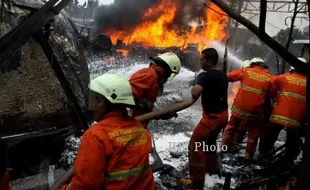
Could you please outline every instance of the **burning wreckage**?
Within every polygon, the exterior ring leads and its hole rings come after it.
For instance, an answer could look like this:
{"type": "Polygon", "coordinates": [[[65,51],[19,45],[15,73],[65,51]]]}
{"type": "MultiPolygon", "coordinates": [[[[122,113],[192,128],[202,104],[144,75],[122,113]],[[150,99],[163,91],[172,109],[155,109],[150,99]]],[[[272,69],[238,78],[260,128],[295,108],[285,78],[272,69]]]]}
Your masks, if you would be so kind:
{"type": "MultiPolygon", "coordinates": [[[[130,58],[133,57],[139,61],[144,61],[148,62],[148,57],[168,51],[176,53],[181,59],[183,66],[197,72],[200,68],[199,64],[199,53],[203,48],[211,45],[210,42],[215,41],[221,42],[226,41],[228,37],[227,32],[225,32],[228,21],[228,17],[222,16],[216,12],[207,10],[203,3],[199,1],[187,1],[183,0],[173,1],[172,0],[164,1],[157,0],[153,1],[145,1],[145,5],[135,1],[129,2],[138,4],[132,5],[125,1],[120,0],[109,6],[102,6],[97,9],[94,20],[87,20],[87,28],[85,28],[85,19],[83,22],[79,19],[75,19],[78,26],[84,35],[84,43],[90,48],[92,52],[97,52],[107,59],[107,61],[114,61],[117,63],[131,63],[130,58]],[[129,18],[125,21],[119,18],[129,18]]],[[[209,4],[210,8],[220,12],[221,10],[213,4],[209,4]]]]}
{"type": "MultiPolygon", "coordinates": [[[[72,134],[79,134],[81,128],[86,129],[90,121],[87,116],[87,85],[89,81],[89,74],[86,58],[91,60],[94,55],[111,61],[117,65],[129,65],[136,64],[129,58],[134,57],[135,61],[148,63],[148,57],[169,50],[178,54],[186,67],[193,71],[198,71],[199,51],[211,41],[225,41],[228,37],[224,31],[229,19],[197,5],[194,10],[199,13],[200,18],[205,19],[203,23],[208,23],[208,27],[195,26],[179,28],[170,23],[178,23],[175,19],[180,5],[169,0],[154,7],[155,11],[149,9],[136,20],[130,22],[129,29],[123,26],[113,25],[117,21],[105,20],[107,18],[117,18],[109,15],[97,15],[96,22],[104,23],[104,26],[96,25],[96,30],[87,32],[84,36],[78,29],[79,25],[75,25],[65,12],[60,10],[68,4],[70,0],[62,0],[55,6],[58,0],[51,0],[44,5],[41,1],[13,0],[4,4],[4,20],[1,24],[0,63],[1,74],[0,79],[3,88],[1,88],[0,122],[1,140],[5,142],[8,148],[9,164],[12,170],[12,186],[18,189],[33,189],[38,188],[47,189],[56,180],[60,178],[64,171],[60,169],[53,171],[51,166],[56,165],[61,168],[59,163],[60,155],[64,148],[64,138],[72,134]],[[163,9],[169,4],[170,10],[163,9]],[[85,48],[87,57],[83,56],[85,48]]],[[[219,173],[213,189],[247,189],[270,186],[283,183],[292,176],[296,176],[296,167],[284,168],[277,161],[282,154],[278,154],[265,163],[257,163],[261,168],[244,168],[239,159],[239,150],[242,146],[234,152],[219,157],[219,173]]],[[[186,174],[187,166],[186,151],[165,151],[158,154],[154,145],[152,153],[153,162],[152,167],[156,176],[159,189],[179,189],[177,179],[186,174]],[[181,164],[174,167],[168,164],[176,161],[181,164]],[[164,161],[160,158],[164,155],[164,161]]],[[[181,143],[176,148],[181,145],[180,150],[186,150],[187,143],[181,143]]],[[[69,137],[76,145],[73,149],[77,149],[79,141],[69,137]]],[[[233,87],[233,94],[237,92],[238,87],[233,87]]],[[[188,3],[189,8],[196,5],[188,3]]],[[[213,9],[219,9],[210,3],[213,9]]],[[[230,96],[229,103],[234,99],[230,96]]],[[[213,175],[207,178],[215,179],[213,175]]],[[[284,149],[281,145],[279,150],[284,149]]]]}

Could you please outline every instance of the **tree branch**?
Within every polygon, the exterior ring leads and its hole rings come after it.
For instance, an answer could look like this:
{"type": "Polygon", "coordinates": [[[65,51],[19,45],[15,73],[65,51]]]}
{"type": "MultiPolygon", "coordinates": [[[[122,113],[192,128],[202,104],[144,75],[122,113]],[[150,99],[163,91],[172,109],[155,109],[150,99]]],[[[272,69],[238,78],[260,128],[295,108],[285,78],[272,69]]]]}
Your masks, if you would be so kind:
{"type": "MultiPolygon", "coordinates": [[[[291,20],[291,24],[288,37],[287,42],[285,46],[285,48],[288,52],[289,50],[289,49],[292,39],[293,39],[292,36],[293,33],[295,20],[298,13],[298,8],[299,0],[295,0],[294,3],[294,7],[295,5],[293,15],[291,20]]],[[[281,73],[284,73],[285,72],[285,68],[286,64],[285,61],[282,61],[281,69],[281,73]]]]}
{"type": "Polygon", "coordinates": [[[242,16],[232,9],[226,4],[221,0],[209,0],[212,2],[225,12],[232,18],[239,22],[247,28],[252,32],[262,41],[272,49],[280,56],[291,65],[296,68],[299,72],[307,74],[310,70],[310,66],[302,62],[289,52],[279,43],[274,39],[267,34],[265,33],[263,34],[259,33],[259,28],[256,26],[251,22],[244,17],[242,16]]]}
{"type": "Polygon", "coordinates": [[[266,20],[267,4],[267,0],[261,0],[260,7],[260,13],[259,28],[259,32],[262,36],[265,32],[265,26],[266,20]]]}
{"type": "Polygon", "coordinates": [[[279,59],[277,53],[276,55],[276,59],[277,71],[278,75],[280,75],[281,74],[280,69],[279,59]]]}

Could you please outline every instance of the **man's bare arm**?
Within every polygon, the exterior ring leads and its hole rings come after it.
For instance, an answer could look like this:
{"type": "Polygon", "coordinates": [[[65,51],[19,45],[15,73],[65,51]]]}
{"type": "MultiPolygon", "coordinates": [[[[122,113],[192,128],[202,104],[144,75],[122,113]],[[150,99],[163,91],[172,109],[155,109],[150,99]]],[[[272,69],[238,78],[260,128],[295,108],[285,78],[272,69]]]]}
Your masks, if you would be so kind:
{"type": "Polygon", "coordinates": [[[191,90],[191,92],[193,100],[197,101],[198,97],[199,98],[203,91],[203,87],[197,84],[193,86],[191,90]]]}

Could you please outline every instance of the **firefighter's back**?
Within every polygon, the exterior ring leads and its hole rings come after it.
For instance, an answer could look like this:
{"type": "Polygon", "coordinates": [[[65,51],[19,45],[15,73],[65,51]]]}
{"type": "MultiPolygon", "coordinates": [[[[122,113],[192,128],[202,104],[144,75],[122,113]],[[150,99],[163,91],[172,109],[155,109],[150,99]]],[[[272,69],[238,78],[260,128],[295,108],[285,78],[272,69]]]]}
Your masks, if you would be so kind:
{"type": "MultiPolygon", "coordinates": [[[[100,154],[103,154],[105,159],[103,162],[105,163],[102,172],[102,176],[93,176],[99,179],[100,181],[102,189],[111,190],[138,189],[136,190],[154,189],[154,181],[152,171],[149,162],[149,153],[151,149],[151,138],[149,134],[139,122],[133,118],[128,116],[122,116],[120,112],[111,112],[107,117],[90,128],[86,133],[90,134],[96,138],[102,148],[100,154]]],[[[96,156],[98,153],[84,151],[84,155],[78,155],[78,162],[76,161],[75,168],[84,169],[79,167],[78,163],[82,163],[83,157],[96,156]]],[[[83,176],[87,178],[92,176],[83,176]]],[[[92,146],[90,143],[88,146],[92,146]]],[[[81,170],[79,173],[83,173],[81,170]]]]}
{"type": "Polygon", "coordinates": [[[103,143],[108,159],[106,164],[107,168],[105,175],[105,189],[114,189],[112,190],[121,189],[154,189],[154,181],[152,171],[149,165],[149,153],[151,149],[151,138],[149,134],[139,122],[133,118],[129,117],[124,118],[118,117],[110,118],[101,123],[102,126],[98,126],[96,130],[99,133],[104,133],[103,138],[103,143]]]}
{"type": "Polygon", "coordinates": [[[288,127],[299,127],[302,123],[305,118],[306,108],[306,76],[303,75],[296,72],[289,72],[285,74],[274,78],[278,91],[279,89],[279,94],[271,117],[271,121],[288,127]]]}
{"type": "Polygon", "coordinates": [[[243,77],[241,81],[241,86],[237,94],[232,111],[242,118],[247,119],[251,119],[262,118],[263,110],[263,106],[265,101],[265,97],[268,92],[271,85],[271,76],[269,72],[265,69],[261,67],[256,66],[252,66],[252,67],[244,69],[244,73],[243,77]]]}

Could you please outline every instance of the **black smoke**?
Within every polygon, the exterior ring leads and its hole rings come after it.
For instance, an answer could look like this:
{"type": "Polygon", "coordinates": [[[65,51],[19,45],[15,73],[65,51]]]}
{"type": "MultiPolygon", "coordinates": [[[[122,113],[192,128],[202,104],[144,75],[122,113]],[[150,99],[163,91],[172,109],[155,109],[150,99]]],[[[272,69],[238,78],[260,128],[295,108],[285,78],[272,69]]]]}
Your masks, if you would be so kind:
{"type": "Polygon", "coordinates": [[[153,6],[155,6],[159,4],[160,0],[115,0],[114,4],[101,6],[96,10],[95,17],[97,28],[100,29],[113,28],[119,30],[129,30],[140,23],[142,21],[143,15],[147,9],[153,6]]]}
{"type": "MultiPolygon", "coordinates": [[[[165,1],[166,5],[165,9],[171,9],[171,3],[175,3],[177,6],[177,11],[171,26],[175,27],[184,28],[188,27],[188,23],[191,21],[197,21],[204,17],[204,0],[115,0],[114,4],[101,6],[96,10],[95,15],[96,26],[98,32],[103,32],[105,29],[110,28],[120,31],[130,32],[133,29],[139,24],[146,20],[143,20],[143,16],[149,8],[153,8],[159,6],[161,1],[165,1]]],[[[155,21],[163,13],[157,12],[154,17],[148,19],[147,21],[155,21]]]]}

